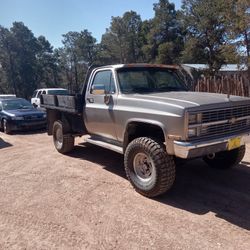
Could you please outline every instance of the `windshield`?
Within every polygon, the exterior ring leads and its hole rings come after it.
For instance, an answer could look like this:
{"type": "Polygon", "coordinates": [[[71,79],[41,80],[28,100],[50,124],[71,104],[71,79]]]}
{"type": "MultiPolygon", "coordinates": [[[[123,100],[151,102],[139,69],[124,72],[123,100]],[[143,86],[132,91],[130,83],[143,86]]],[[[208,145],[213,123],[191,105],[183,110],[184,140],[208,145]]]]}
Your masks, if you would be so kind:
{"type": "Polygon", "coordinates": [[[182,83],[176,74],[175,70],[172,70],[164,68],[124,68],[118,70],[118,77],[120,88],[122,93],[140,93],[157,92],[180,91],[187,91],[186,87],[182,83]]]}
{"type": "Polygon", "coordinates": [[[48,94],[53,95],[68,95],[69,93],[69,91],[65,89],[66,90],[48,90],[48,94]]]}
{"type": "Polygon", "coordinates": [[[24,99],[14,99],[10,100],[3,100],[2,103],[3,110],[9,110],[26,109],[33,109],[33,106],[29,102],[24,99]]]}

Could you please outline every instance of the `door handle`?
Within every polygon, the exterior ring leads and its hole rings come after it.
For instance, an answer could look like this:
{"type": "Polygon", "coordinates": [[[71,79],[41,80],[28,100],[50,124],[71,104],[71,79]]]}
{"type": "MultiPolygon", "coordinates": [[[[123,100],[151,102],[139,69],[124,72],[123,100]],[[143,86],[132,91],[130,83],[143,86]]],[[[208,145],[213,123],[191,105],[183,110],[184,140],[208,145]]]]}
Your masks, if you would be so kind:
{"type": "Polygon", "coordinates": [[[90,103],[94,103],[94,98],[87,98],[87,101],[90,103]]]}

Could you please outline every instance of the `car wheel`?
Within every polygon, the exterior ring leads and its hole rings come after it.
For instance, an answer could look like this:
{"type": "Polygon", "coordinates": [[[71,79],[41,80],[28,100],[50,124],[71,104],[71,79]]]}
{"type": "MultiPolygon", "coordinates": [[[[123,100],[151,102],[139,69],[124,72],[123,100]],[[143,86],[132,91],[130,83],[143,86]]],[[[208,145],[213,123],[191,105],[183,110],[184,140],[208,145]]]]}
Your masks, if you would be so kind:
{"type": "Polygon", "coordinates": [[[229,169],[236,166],[240,163],[243,158],[245,154],[245,145],[244,145],[240,147],[229,151],[226,151],[220,152],[206,156],[203,159],[210,167],[220,169],[229,169]]]}
{"type": "Polygon", "coordinates": [[[63,125],[61,121],[55,121],[53,125],[53,140],[55,147],[57,150],[59,152],[63,154],[70,152],[74,147],[74,137],[69,134],[64,134],[63,131],[63,125]]]}
{"type": "Polygon", "coordinates": [[[9,124],[7,120],[5,119],[3,119],[2,124],[3,132],[6,134],[10,134],[11,133],[11,129],[9,124]]]}
{"type": "Polygon", "coordinates": [[[136,191],[145,196],[150,197],[154,197],[164,193],[169,190],[172,186],[174,182],[175,178],[175,164],[172,156],[169,156],[162,145],[156,141],[150,138],[145,137],[141,137],[134,140],[129,144],[127,148],[125,153],[124,160],[125,169],[127,177],[136,191]]]}

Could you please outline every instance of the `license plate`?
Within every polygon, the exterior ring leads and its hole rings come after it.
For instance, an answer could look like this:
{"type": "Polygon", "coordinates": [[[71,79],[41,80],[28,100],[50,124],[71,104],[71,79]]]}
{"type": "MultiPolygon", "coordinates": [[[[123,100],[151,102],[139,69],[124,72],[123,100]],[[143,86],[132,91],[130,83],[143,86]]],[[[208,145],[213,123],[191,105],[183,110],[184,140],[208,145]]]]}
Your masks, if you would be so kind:
{"type": "Polygon", "coordinates": [[[230,139],[228,143],[227,149],[230,150],[237,148],[241,146],[241,137],[235,137],[237,138],[230,139]]]}

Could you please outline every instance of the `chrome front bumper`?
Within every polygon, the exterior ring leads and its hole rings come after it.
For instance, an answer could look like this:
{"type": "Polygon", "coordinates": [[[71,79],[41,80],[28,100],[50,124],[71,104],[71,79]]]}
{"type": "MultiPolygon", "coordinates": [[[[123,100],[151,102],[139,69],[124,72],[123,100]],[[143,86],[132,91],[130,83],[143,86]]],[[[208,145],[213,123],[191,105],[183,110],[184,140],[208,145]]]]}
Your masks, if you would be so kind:
{"type": "Polygon", "coordinates": [[[207,141],[199,142],[192,142],[174,141],[174,152],[175,156],[186,159],[189,158],[201,157],[212,153],[217,153],[217,152],[229,150],[229,143],[232,139],[239,138],[240,142],[239,141],[239,146],[243,145],[249,142],[250,142],[250,133],[247,134],[227,137],[226,137],[219,139],[207,141]]]}

